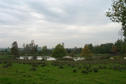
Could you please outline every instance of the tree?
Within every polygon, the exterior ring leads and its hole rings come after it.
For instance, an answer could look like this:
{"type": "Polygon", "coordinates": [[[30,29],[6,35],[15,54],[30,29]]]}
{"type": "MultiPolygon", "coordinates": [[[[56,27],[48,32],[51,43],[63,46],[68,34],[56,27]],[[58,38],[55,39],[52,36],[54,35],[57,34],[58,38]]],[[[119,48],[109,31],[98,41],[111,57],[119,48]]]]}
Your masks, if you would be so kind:
{"type": "Polygon", "coordinates": [[[64,45],[59,44],[57,45],[56,46],[53,51],[52,54],[52,56],[57,58],[61,58],[67,54],[66,49],[65,51],[64,45]]]}
{"type": "Polygon", "coordinates": [[[69,53],[70,56],[75,57],[76,55],[74,50],[72,50],[71,53],[69,53]]]}
{"type": "Polygon", "coordinates": [[[93,47],[91,49],[89,45],[89,48],[92,52],[97,54],[102,53],[100,54],[110,53],[108,54],[112,53],[112,47],[113,43],[107,43],[99,45],[95,46],[91,46],[93,47]]]}
{"type": "Polygon", "coordinates": [[[23,44],[24,49],[24,53],[30,55],[32,54],[33,55],[37,54],[38,48],[38,44],[37,46],[34,42],[34,40],[32,40],[31,43],[27,44],[23,44]]]}
{"type": "Polygon", "coordinates": [[[11,50],[11,54],[14,55],[14,58],[18,57],[19,55],[18,45],[16,41],[15,40],[12,44],[11,50]]]}
{"type": "Polygon", "coordinates": [[[93,49],[93,45],[91,44],[87,44],[88,48],[92,51],[93,49]]]}
{"type": "Polygon", "coordinates": [[[110,18],[110,20],[114,21],[112,22],[117,22],[122,24],[123,35],[125,40],[126,40],[126,0],[113,0],[112,6],[113,7],[106,12],[106,16],[110,18]]]}
{"type": "Polygon", "coordinates": [[[121,47],[121,53],[126,53],[126,42],[123,42],[122,46],[121,47]]]}
{"type": "Polygon", "coordinates": [[[122,48],[123,42],[122,40],[118,40],[115,42],[115,46],[117,47],[117,52],[119,52],[120,53],[122,48]]]}
{"type": "Polygon", "coordinates": [[[73,47],[75,48],[67,48],[66,50],[68,54],[69,55],[73,57],[78,56],[80,54],[81,50],[81,48],[73,47]]]}
{"type": "Polygon", "coordinates": [[[115,54],[117,53],[117,47],[114,45],[112,45],[112,53],[115,54]]]}
{"type": "Polygon", "coordinates": [[[90,59],[92,55],[92,54],[88,46],[89,45],[84,45],[86,46],[82,49],[81,56],[82,56],[88,59],[90,59]]]}
{"type": "Polygon", "coordinates": [[[105,44],[101,44],[100,47],[101,53],[111,53],[111,51],[113,43],[107,43],[105,44]]]}
{"type": "Polygon", "coordinates": [[[47,55],[48,53],[48,51],[47,46],[43,46],[42,49],[42,53],[43,55],[47,55]]]}

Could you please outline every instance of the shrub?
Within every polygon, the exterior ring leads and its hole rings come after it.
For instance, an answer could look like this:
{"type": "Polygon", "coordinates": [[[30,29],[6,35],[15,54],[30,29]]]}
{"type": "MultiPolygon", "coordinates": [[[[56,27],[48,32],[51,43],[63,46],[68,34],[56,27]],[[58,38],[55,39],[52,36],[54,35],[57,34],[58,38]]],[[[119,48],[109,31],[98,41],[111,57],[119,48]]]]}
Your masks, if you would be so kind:
{"type": "Polygon", "coordinates": [[[61,69],[65,68],[63,66],[59,66],[60,70],[61,69]]]}
{"type": "Polygon", "coordinates": [[[74,68],[73,72],[77,72],[76,68],[75,70],[74,68]]]}
{"type": "Polygon", "coordinates": [[[88,74],[88,71],[86,70],[82,70],[82,73],[87,74],[88,74]]]}
{"type": "Polygon", "coordinates": [[[98,72],[98,68],[93,68],[94,73],[95,72],[98,72]]]}
{"type": "Polygon", "coordinates": [[[36,71],[37,70],[34,66],[33,68],[32,66],[31,71],[36,71]]]}

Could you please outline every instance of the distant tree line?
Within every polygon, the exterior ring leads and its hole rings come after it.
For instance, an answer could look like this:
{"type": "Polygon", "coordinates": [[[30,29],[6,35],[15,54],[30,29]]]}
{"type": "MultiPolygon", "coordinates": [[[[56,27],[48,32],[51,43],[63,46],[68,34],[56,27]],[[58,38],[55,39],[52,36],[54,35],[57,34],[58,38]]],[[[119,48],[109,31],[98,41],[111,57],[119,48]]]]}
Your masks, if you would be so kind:
{"type": "Polygon", "coordinates": [[[15,58],[18,57],[22,55],[23,56],[52,56],[57,58],[61,58],[61,57],[69,55],[68,56],[76,57],[80,56],[85,57],[87,58],[92,56],[94,54],[111,54],[115,55],[124,54],[126,53],[126,42],[122,40],[118,40],[114,43],[107,43],[99,45],[95,45],[95,46],[91,44],[87,44],[82,48],[76,48],[78,47],[70,48],[64,48],[64,44],[58,44],[54,47],[56,48],[50,49],[46,46],[39,47],[34,41],[31,41],[31,43],[25,44],[23,44],[23,48],[19,48],[18,45],[18,44],[15,40],[12,44],[12,47],[7,49],[4,51],[0,51],[0,54],[3,54],[4,53],[12,55],[14,59],[15,58]]]}

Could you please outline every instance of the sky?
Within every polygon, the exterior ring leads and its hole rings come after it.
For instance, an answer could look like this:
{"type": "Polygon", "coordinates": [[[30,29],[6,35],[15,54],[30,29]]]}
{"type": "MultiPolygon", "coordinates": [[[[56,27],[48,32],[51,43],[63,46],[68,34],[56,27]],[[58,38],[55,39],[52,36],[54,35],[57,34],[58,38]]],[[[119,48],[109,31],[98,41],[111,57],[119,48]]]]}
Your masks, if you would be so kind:
{"type": "Polygon", "coordinates": [[[104,43],[109,43],[114,42],[120,38],[119,32],[122,26],[118,23],[114,23],[109,20],[109,18],[107,18],[105,14],[107,10],[111,7],[111,0],[0,0],[0,48],[11,47],[11,45],[13,41],[17,41],[20,48],[21,46],[22,48],[23,43],[30,43],[32,39],[36,41],[34,42],[40,46],[42,46],[46,45],[50,48],[54,48],[56,44],[64,42],[65,46],[65,47],[69,48],[78,47],[82,47],[86,44],[92,43],[94,45],[98,45],[104,43]]]}

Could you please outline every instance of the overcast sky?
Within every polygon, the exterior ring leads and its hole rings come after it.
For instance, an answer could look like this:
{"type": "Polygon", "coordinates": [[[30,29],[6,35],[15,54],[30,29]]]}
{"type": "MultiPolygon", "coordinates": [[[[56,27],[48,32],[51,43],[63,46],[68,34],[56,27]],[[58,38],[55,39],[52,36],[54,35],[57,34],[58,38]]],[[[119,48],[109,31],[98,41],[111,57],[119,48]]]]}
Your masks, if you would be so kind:
{"type": "Polygon", "coordinates": [[[32,40],[36,40],[34,41],[41,46],[46,45],[49,47],[53,47],[58,43],[64,42],[65,43],[65,47],[73,47],[75,46],[80,47],[84,46],[84,44],[92,43],[95,45],[103,43],[107,43],[114,42],[120,37],[118,33],[121,28],[120,24],[114,23],[109,20],[110,19],[105,16],[105,11],[109,8],[111,7],[111,0],[0,0],[0,46],[1,48],[11,46],[12,41],[16,41],[19,43],[19,47],[21,47],[24,43],[28,43],[32,40]]]}

